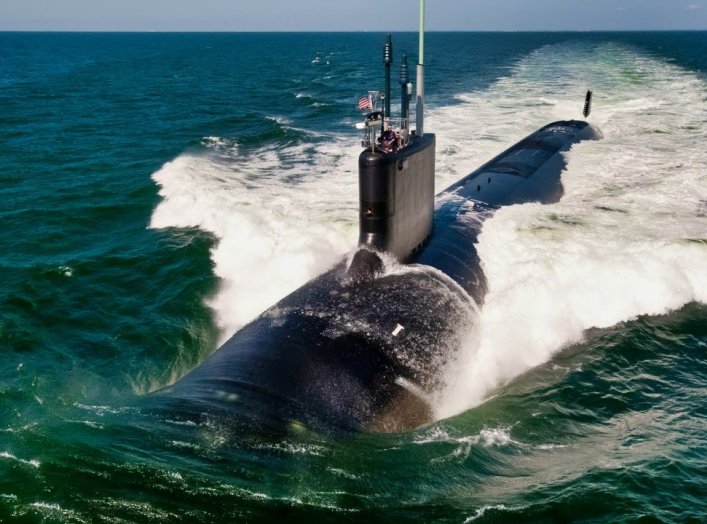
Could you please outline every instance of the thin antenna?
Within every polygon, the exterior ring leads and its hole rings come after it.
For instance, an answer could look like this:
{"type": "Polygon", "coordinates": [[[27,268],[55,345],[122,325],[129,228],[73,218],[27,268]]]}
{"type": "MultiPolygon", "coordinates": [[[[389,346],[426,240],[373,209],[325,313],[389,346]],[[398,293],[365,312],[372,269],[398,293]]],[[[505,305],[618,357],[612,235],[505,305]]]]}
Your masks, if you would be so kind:
{"type": "Polygon", "coordinates": [[[406,121],[409,117],[409,103],[408,94],[409,72],[407,59],[407,55],[403,53],[400,70],[401,99],[401,122],[406,121]]]}
{"type": "Polygon", "coordinates": [[[390,117],[390,108],[391,88],[390,81],[391,73],[390,71],[393,60],[393,52],[392,39],[390,34],[388,33],[384,47],[385,80],[384,109],[384,117],[390,117]]]}
{"type": "Polygon", "coordinates": [[[417,69],[417,86],[416,109],[416,136],[423,136],[424,132],[423,128],[424,126],[424,42],[425,20],[425,0],[420,0],[419,25],[419,49],[417,69]]]}

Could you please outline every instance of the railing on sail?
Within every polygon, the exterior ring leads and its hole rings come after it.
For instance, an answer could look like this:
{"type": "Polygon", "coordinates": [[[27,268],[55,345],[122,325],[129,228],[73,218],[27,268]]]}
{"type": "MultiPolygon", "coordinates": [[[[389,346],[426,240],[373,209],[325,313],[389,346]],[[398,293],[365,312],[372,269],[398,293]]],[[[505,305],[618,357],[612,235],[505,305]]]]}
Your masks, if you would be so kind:
{"type": "MultiPolygon", "coordinates": [[[[410,101],[412,97],[412,84],[409,79],[407,56],[403,55],[400,72],[401,98],[401,117],[393,120],[390,115],[390,101],[391,97],[390,76],[390,67],[393,61],[392,42],[389,34],[384,47],[385,81],[385,92],[373,91],[368,91],[368,98],[364,97],[359,100],[359,108],[372,111],[365,116],[365,120],[356,124],[356,128],[362,131],[362,147],[389,153],[408,146],[411,140],[410,125],[410,101]],[[382,99],[384,103],[384,111],[377,111],[377,102],[382,99]],[[391,130],[395,135],[394,139],[390,134],[391,130]]],[[[417,69],[416,122],[415,136],[419,137],[423,136],[424,117],[424,49],[425,13],[425,0],[420,0],[419,51],[417,69]]]]}
{"type": "Polygon", "coordinates": [[[381,152],[390,153],[408,146],[410,142],[411,138],[408,118],[383,118],[382,112],[376,111],[366,115],[364,122],[359,123],[355,126],[362,132],[362,139],[361,144],[364,149],[370,148],[372,152],[377,150],[381,152]]]}

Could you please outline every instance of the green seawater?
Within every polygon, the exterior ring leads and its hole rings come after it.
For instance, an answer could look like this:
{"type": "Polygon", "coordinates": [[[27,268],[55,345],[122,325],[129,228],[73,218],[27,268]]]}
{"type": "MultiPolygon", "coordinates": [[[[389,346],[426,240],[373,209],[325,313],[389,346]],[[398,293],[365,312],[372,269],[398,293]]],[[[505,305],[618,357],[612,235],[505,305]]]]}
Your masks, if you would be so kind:
{"type": "MultiPolygon", "coordinates": [[[[382,34],[186,34],[0,33],[0,522],[628,522],[707,522],[707,142],[707,33],[660,33],[431,33],[427,40],[429,129],[437,132],[437,187],[439,191],[541,125],[562,118],[579,118],[585,89],[595,90],[593,118],[605,140],[572,149],[563,178],[567,195],[556,205],[503,210],[484,226],[480,251],[492,290],[480,313],[481,333],[473,332],[434,423],[403,434],[321,435],[295,423],[287,436],[265,437],[224,421],[191,422],[142,409],[145,395],[179,379],[216,349],[238,327],[342,257],[356,239],[357,98],[382,86],[382,34]],[[506,316],[507,328],[499,329],[496,318],[506,316]]],[[[407,50],[415,62],[416,34],[393,34],[396,56],[407,50]]]]}

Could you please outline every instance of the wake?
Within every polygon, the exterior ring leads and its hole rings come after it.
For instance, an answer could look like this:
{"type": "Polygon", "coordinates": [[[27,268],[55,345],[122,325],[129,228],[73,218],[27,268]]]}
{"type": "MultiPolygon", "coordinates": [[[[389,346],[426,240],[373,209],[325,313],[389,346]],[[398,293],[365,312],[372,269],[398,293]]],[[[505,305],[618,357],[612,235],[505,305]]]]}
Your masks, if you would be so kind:
{"type": "MultiPolygon", "coordinates": [[[[662,314],[693,301],[707,302],[707,174],[705,81],[692,73],[617,44],[589,45],[579,44],[542,47],[521,60],[510,75],[483,91],[459,94],[455,105],[431,110],[426,126],[437,134],[437,188],[438,192],[541,125],[554,120],[580,116],[583,93],[590,86],[595,92],[594,114],[588,119],[603,131],[603,141],[578,143],[568,154],[568,171],[562,175],[566,194],[559,203],[548,206],[529,204],[503,208],[484,224],[478,247],[490,291],[475,321],[458,327],[464,335],[462,349],[448,372],[436,406],[439,417],[451,416],[476,405],[502,384],[549,359],[562,348],[581,340],[587,328],[606,327],[646,314],[662,314]]],[[[222,341],[281,298],[332,266],[355,245],[357,233],[357,137],[330,137],[318,145],[266,146],[245,152],[217,137],[205,140],[203,153],[182,154],[153,175],[163,199],[153,213],[150,228],[197,227],[217,237],[211,255],[221,286],[209,301],[223,334],[222,341]]]]}

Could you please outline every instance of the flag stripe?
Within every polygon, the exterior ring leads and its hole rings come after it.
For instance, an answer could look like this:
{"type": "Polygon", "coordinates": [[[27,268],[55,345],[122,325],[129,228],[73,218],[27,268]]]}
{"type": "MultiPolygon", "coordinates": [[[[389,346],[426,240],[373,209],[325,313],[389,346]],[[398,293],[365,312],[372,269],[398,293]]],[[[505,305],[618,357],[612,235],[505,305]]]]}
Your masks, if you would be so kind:
{"type": "Polygon", "coordinates": [[[358,104],[359,109],[364,110],[368,109],[372,109],[372,104],[370,99],[368,96],[364,96],[359,99],[358,104]]]}

